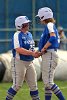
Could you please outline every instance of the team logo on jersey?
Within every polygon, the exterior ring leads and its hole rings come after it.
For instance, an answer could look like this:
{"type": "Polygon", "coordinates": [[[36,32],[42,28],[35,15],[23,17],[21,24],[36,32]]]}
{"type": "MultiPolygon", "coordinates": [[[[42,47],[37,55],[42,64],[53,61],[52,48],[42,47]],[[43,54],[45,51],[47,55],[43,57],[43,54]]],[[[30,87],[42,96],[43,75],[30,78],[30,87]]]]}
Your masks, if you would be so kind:
{"type": "Polygon", "coordinates": [[[27,37],[22,37],[22,39],[25,39],[27,37]]]}

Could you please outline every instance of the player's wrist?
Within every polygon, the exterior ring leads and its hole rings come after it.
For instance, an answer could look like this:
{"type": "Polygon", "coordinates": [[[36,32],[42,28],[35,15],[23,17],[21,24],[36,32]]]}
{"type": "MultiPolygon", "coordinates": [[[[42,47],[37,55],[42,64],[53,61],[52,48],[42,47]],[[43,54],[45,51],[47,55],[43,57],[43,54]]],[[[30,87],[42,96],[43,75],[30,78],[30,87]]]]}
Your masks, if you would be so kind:
{"type": "Polygon", "coordinates": [[[47,50],[46,46],[45,48],[44,46],[44,50],[47,50]]]}
{"type": "Polygon", "coordinates": [[[30,55],[33,55],[33,53],[34,52],[30,51],[30,55]]]}
{"type": "Polygon", "coordinates": [[[34,56],[34,52],[32,50],[30,53],[31,56],[34,56]]]}

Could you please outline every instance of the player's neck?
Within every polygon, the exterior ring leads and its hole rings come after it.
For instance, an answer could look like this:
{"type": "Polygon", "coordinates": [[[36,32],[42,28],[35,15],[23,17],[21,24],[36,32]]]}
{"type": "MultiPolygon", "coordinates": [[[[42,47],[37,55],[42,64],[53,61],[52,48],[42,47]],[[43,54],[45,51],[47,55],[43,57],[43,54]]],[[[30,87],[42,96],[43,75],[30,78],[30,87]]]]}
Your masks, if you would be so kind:
{"type": "Polygon", "coordinates": [[[25,30],[21,30],[21,32],[23,32],[25,34],[29,31],[25,30]]]}

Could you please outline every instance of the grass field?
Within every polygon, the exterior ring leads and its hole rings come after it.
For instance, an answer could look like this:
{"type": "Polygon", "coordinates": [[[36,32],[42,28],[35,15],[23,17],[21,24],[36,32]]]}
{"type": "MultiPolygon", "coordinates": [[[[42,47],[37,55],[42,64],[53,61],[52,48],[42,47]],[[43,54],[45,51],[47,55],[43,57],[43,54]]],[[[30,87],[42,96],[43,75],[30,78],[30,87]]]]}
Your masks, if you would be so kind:
{"type": "MultiPolygon", "coordinates": [[[[14,100],[31,100],[31,98],[29,94],[29,89],[26,83],[24,82],[23,86],[19,91],[15,97],[14,100]]],[[[6,94],[8,89],[12,84],[13,83],[0,83],[0,100],[5,100],[6,94]]],[[[64,81],[55,81],[55,82],[60,88],[64,95],[66,99],[67,100],[67,81],[62,82],[64,81]]],[[[38,81],[38,86],[39,90],[40,100],[44,100],[44,85],[42,81],[38,81]]],[[[52,100],[59,100],[57,98],[53,93],[52,100]]]]}

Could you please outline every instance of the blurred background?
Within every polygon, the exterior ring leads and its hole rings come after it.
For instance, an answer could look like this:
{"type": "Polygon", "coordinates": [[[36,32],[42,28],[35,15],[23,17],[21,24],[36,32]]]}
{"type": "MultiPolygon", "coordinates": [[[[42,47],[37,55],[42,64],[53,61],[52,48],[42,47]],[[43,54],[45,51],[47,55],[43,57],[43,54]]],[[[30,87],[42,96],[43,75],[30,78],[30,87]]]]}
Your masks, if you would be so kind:
{"type": "MultiPolygon", "coordinates": [[[[38,23],[35,17],[35,16],[37,13],[38,9],[45,6],[45,7],[49,7],[53,10],[54,14],[54,18],[56,19],[56,27],[61,26],[64,28],[64,31],[67,38],[67,19],[66,21],[67,15],[67,11],[66,13],[67,5],[67,0],[0,0],[0,53],[3,53],[9,50],[11,50],[11,41],[12,35],[13,35],[15,31],[15,27],[14,22],[16,17],[21,15],[25,15],[29,17],[30,20],[31,18],[32,24],[32,28],[29,30],[32,32],[34,40],[35,40],[36,45],[36,47],[40,38],[41,33],[42,35],[43,26],[39,24],[38,23]]],[[[67,50],[67,42],[64,43],[65,47],[64,50],[67,50]]]]}
{"type": "MultiPolygon", "coordinates": [[[[58,30],[62,29],[64,32],[64,37],[65,38],[61,38],[61,44],[58,53],[59,59],[59,63],[56,70],[55,75],[55,80],[63,80],[61,81],[56,81],[57,85],[58,83],[60,87],[66,98],[67,96],[67,0],[0,0],[0,96],[0,100],[5,100],[6,94],[7,89],[8,91],[8,87],[10,87],[12,83],[2,83],[1,85],[1,82],[12,82],[12,78],[11,65],[11,61],[12,55],[10,49],[11,51],[11,40],[14,33],[16,31],[14,23],[16,17],[23,15],[28,16],[29,18],[32,22],[32,27],[30,29],[31,33],[32,32],[34,40],[35,40],[35,45],[38,46],[38,42],[42,33],[43,29],[43,26],[39,24],[37,18],[36,20],[35,15],[37,15],[38,9],[42,7],[50,7],[52,10],[54,14],[54,17],[56,21],[56,26],[58,29],[58,30]],[[62,27],[59,27],[60,26],[62,27]]],[[[24,86],[22,90],[21,89],[19,93],[14,100],[19,100],[19,96],[20,98],[20,100],[22,100],[24,96],[24,100],[27,100],[29,97],[29,100],[31,100],[31,98],[29,96],[28,90],[26,84],[24,84],[24,86]],[[23,91],[25,92],[20,92],[23,91]],[[26,96],[27,94],[27,98],[26,96]]],[[[41,58],[39,58],[34,60],[34,65],[36,69],[38,81],[39,79],[41,80],[41,58]]],[[[39,86],[40,96],[42,100],[44,99],[44,92],[43,85],[42,81],[39,81],[38,82],[38,88],[39,86]]],[[[51,100],[57,100],[57,99],[53,94],[53,99],[51,100]]],[[[63,35],[61,36],[63,37],[63,35]]]]}

